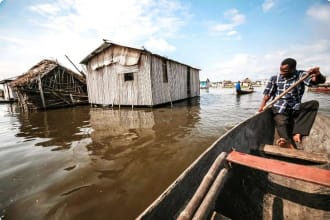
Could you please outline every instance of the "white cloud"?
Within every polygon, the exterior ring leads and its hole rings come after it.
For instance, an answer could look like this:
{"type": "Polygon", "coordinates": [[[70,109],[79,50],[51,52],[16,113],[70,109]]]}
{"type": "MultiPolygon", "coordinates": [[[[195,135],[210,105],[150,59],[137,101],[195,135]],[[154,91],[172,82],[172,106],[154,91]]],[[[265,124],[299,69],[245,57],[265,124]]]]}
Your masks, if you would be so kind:
{"type": "Polygon", "coordinates": [[[14,44],[23,45],[25,43],[27,43],[26,40],[22,39],[23,38],[10,37],[4,36],[0,36],[0,40],[9,42],[10,43],[14,44]]]}
{"type": "Polygon", "coordinates": [[[237,35],[238,34],[237,31],[233,30],[226,33],[228,34],[225,35],[230,36],[237,35]]]}
{"type": "Polygon", "coordinates": [[[49,15],[56,15],[60,10],[60,8],[54,5],[50,4],[37,4],[39,5],[34,5],[30,7],[30,11],[31,10],[46,16],[49,15]]]}
{"type": "Polygon", "coordinates": [[[241,14],[237,9],[231,9],[229,10],[224,12],[224,18],[227,20],[229,20],[229,22],[223,23],[223,22],[216,24],[211,27],[211,34],[214,35],[224,36],[231,37],[236,36],[236,39],[240,39],[240,36],[236,29],[239,26],[245,23],[246,20],[245,15],[241,14]]]}
{"type": "Polygon", "coordinates": [[[136,0],[114,1],[100,0],[97,4],[89,0],[74,0],[70,1],[58,1],[46,7],[39,5],[33,7],[39,9],[41,6],[45,8],[42,12],[55,13],[59,7],[63,15],[59,15],[55,17],[51,16],[46,21],[40,24],[52,30],[65,31],[73,31],[81,33],[92,32],[102,38],[110,38],[114,41],[120,40],[124,42],[132,43],[146,39],[151,36],[160,35],[165,33],[165,36],[172,36],[184,22],[184,18],[180,19],[176,14],[185,9],[179,3],[166,0],[159,1],[149,0],[140,1],[136,0]],[[64,13],[65,11],[70,13],[64,13]]]}
{"type": "Polygon", "coordinates": [[[232,31],[234,27],[232,24],[218,24],[213,27],[214,31],[219,32],[221,32],[232,31]]]}
{"type": "Polygon", "coordinates": [[[227,11],[224,14],[225,18],[226,18],[232,21],[232,24],[235,26],[242,24],[245,22],[245,17],[242,13],[241,15],[237,9],[231,9],[227,11]]]}
{"type": "Polygon", "coordinates": [[[160,39],[150,38],[145,44],[146,49],[149,50],[148,48],[153,48],[153,52],[171,52],[175,50],[175,47],[171,45],[166,41],[164,39],[160,39]]]}
{"type": "Polygon", "coordinates": [[[306,15],[308,15],[310,28],[310,35],[319,38],[325,38],[330,39],[330,1],[329,3],[321,5],[317,4],[312,6],[306,11],[306,15]]]}
{"type": "Polygon", "coordinates": [[[329,4],[323,5],[315,5],[309,8],[306,13],[309,16],[317,20],[322,22],[329,23],[330,19],[330,2],[329,4]]]}
{"type": "Polygon", "coordinates": [[[40,16],[34,16],[31,21],[35,29],[28,34],[24,34],[24,30],[20,27],[9,31],[0,30],[0,38],[7,43],[1,45],[0,64],[0,78],[4,78],[4,75],[9,76],[21,74],[27,70],[42,59],[47,58],[55,58],[72,69],[72,65],[68,62],[64,56],[66,54],[77,64],[89,53],[102,43],[102,39],[108,39],[115,42],[138,47],[144,45],[152,52],[156,51],[162,53],[175,50],[175,47],[169,43],[168,39],[175,37],[180,29],[185,23],[189,16],[186,9],[182,4],[175,0],[127,0],[123,1],[111,0],[100,0],[96,3],[89,0],[58,0],[51,3],[31,5],[28,9],[32,12],[40,16]],[[22,60],[17,66],[17,60],[22,60]]]}
{"type": "Polygon", "coordinates": [[[287,57],[291,57],[297,59],[297,68],[305,70],[315,66],[319,66],[322,73],[330,77],[330,67],[328,62],[330,59],[330,40],[326,39],[317,41],[308,43],[301,45],[294,45],[288,48],[284,48],[265,54],[255,54],[239,53],[227,58],[219,60],[215,65],[209,68],[205,67],[206,68],[201,67],[203,71],[200,78],[209,78],[213,81],[232,80],[241,80],[247,77],[253,80],[262,79],[267,79],[272,75],[277,73],[279,68],[280,62],[287,57]]]}
{"type": "Polygon", "coordinates": [[[264,12],[267,12],[268,11],[275,6],[275,0],[265,0],[262,5],[262,8],[264,12]]]}

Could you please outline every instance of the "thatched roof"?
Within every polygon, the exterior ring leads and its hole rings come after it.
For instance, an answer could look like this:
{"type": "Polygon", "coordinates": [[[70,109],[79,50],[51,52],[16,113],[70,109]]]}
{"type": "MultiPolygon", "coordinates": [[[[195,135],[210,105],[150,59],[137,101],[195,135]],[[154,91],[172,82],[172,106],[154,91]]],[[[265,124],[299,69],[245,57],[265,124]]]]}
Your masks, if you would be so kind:
{"type": "Polygon", "coordinates": [[[23,86],[32,82],[38,79],[39,74],[41,78],[56,68],[59,67],[63,69],[69,74],[75,77],[75,78],[83,83],[86,81],[83,77],[69,69],[61,65],[56,61],[52,60],[44,59],[37,64],[31,68],[25,73],[17,77],[17,79],[11,82],[11,87],[23,86]]]}

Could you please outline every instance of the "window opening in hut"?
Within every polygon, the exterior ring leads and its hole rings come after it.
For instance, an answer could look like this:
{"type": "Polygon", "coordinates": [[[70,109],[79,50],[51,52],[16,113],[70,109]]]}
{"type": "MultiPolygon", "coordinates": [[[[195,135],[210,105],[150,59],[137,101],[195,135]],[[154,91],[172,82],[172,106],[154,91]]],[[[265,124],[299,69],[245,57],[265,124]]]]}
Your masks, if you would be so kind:
{"type": "Polygon", "coordinates": [[[166,61],[164,58],[162,61],[163,78],[163,81],[164,83],[168,83],[168,74],[166,61]]]}
{"type": "Polygon", "coordinates": [[[125,73],[124,76],[124,81],[133,81],[134,79],[134,75],[131,71],[131,73],[125,73]]]}

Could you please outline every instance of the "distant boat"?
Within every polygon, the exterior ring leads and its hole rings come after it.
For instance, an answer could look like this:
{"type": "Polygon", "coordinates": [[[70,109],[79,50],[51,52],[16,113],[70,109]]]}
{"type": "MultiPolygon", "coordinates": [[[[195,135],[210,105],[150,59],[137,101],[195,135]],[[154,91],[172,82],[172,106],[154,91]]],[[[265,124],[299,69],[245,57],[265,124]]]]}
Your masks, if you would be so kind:
{"type": "Polygon", "coordinates": [[[238,95],[249,94],[254,92],[254,91],[253,87],[252,89],[244,90],[240,89],[242,90],[236,90],[236,94],[238,95]]]}
{"type": "Polygon", "coordinates": [[[319,92],[330,92],[330,83],[326,84],[321,84],[315,87],[308,87],[308,91],[319,92]]]}

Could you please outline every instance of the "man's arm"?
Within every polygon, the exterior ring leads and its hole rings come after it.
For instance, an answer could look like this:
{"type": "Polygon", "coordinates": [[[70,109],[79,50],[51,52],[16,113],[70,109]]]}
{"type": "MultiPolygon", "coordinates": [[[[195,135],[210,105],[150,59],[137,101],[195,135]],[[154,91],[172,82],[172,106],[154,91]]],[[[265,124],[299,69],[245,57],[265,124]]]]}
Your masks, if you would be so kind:
{"type": "Polygon", "coordinates": [[[258,112],[261,112],[265,109],[263,109],[270,98],[271,97],[267,95],[266,94],[263,98],[260,106],[258,112]]]}

